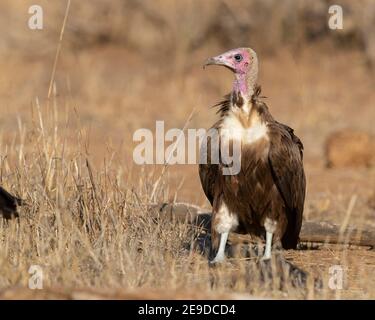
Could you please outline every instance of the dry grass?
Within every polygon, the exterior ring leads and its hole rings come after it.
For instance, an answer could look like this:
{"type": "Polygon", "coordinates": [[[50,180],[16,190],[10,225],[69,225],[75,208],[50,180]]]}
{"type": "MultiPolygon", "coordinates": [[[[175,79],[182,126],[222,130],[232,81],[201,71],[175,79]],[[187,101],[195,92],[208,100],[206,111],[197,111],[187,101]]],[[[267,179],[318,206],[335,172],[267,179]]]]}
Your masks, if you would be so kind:
{"type": "MultiPolygon", "coordinates": [[[[27,271],[31,265],[40,265],[44,272],[44,287],[49,288],[94,288],[130,291],[139,288],[167,289],[183,297],[185,290],[205,293],[209,296],[234,293],[255,295],[259,297],[281,297],[286,294],[278,289],[280,278],[273,284],[263,284],[247,261],[226,264],[224,268],[210,269],[206,258],[193,250],[193,243],[197,235],[185,224],[161,218],[156,221],[155,214],[150,207],[151,195],[157,176],[149,174],[141,176],[135,185],[129,183],[129,174],[122,166],[113,164],[114,153],[106,153],[104,165],[97,169],[92,166],[86,150],[87,141],[79,127],[76,145],[67,144],[64,132],[69,131],[69,124],[60,128],[54,120],[46,120],[56,117],[55,101],[51,101],[51,106],[33,106],[35,118],[34,125],[29,131],[19,122],[19,141],[12,147],[1,152],[8,155],[2,162],[3,184],[26,200],[27,205],[21,209],[21,217],[16,220],[0,220],[0,263],[1,267],[0,288],[27,286],[30,276],[27,271]],[[253,280],[249,281],[249,271],[253,280]]],[[[163,178],[156,192],[158,202],[169,198],[168,189],[163,178]]],[[[291,289],[297,297],[304,297],[305,291],[291,289]]]]}
{"type": "MultiPolygon", "coordinates": [[[[371,272],[375,264],[374,251],[327,246],[317,250],[289,251],[287,255],[296,265],[323,279],[325,289],[315,293],[310,284],[306,291],[291,288],[281,291],[276,284],[265,285],[255,277],[248,282],[249,262],[240,259],[213,270],[208,268],[207,259],[189,248],[195,236],[186,225],[166,220],[155,222],[148,207],[154,184],[159,179],[161,167],[155,166],[136,167],[132,161],[132,133],[140,127],[154,129],[155,120],[166,120],[166,128],[175,127],[182,128],[193,109],[198,109],[188,126],[195,128],[206,127],[215,120],[214,110],[207,109],[230,89],[231,76],[223,70],[201,71],[201,61],[231,46],[243,45],[255,31],[264,29],[268,9],[259,15],[253,29],[244,25],[245,37],[227,39],[238,26],[235,19],[213,19],[232,16],[220,1],[205,5],[196,13],[197,2],[192,1],[182,4],[169,0],[160,8],[153,2],[147,2],[146,9],[129,2],[121,12],[123,1],[112,1],[109,8],[100,0],[95,7],[73,1],[61,53],[57,66],[52,99],[46,99],[66,3],[50,6],[45,1],[47,29],[35,34],[26,29],[23,13],[28,12],[25,1],[3,1],[0,6],[3,17],[0,21],[5,38],[0,48],[0,125],[1,185],[28,201],[19,220],[7,221],[0,219],[0,290],[26,287],[30,276],[27,271],[31,265],[41,265],[44,271],[44,287],[73,293],[72,288],[88,288],[97,292],[146,292],[150,289],[173,292],[177,297],[185,292],[199,292],[210,297],[237,294],[278,298],[375,298],[374,280],[371,272]],[[347,277],[344,290],[337,292],[326,289],[329,266],[343,264],[347,277]],[[210,25],[209,21],[213,21],[218,34],[204,32],[210,25]],[[201,35],[207,36],[207,41],[199,42],[201,35]]],[[[326,169],[323,155],[325,138],[334,130],[351,126],[373,133],[374,107],[374,82],[362,51],[309,42],[298,34],[292,34],[287,42],[280,36],[275,36],[275,50],[271,50],[267,41],[263,44],[264,34],[260,33],[248,43],[274,55],[260,54],[262,86],[272,112],[277,119],[293,126],[305,145],[305,160],[308,183],[305,217],[310,220],[325,220],[374,229],[375,211],[367,202],[375,187],[375,171],[371,169],[326,169]],[[354,194],[356,198],[353,209],[347,210],[354,194]]],[[[156,196],[157,201],[183,200],[200,205],[208,205],[200,189],[196,166],[175,166],[168,169],[158,186],[156,196]]],[[[244,10],[240,21],[250,21],[251,10],[244,10]]],[[[269,33],[283,23],[283,17],[274,20],[275,26],[264,32],[269,33]]],[[[336,43],[332,34],[326,34],[323,38],[336,43]]],[[[242,8],[239,1],[231,10],[242,8]]],[[[355,28],[363,28],[353,19],[355,28]]],[[[252,1],[249,6],[261,5],[252,1]]],[[[359,7],[352,12],[361,12],[359,7]]]]}
{"type": "MultiPolygon", "coordinates": [[[[146,168],[140,172],[129,166],[119,149],[109,146],[98,156],[104,161],[93,161],[91,153],[89,129],[81,124],[82,120],[75,109],[67,104],[62,112],[58,97],[54,97],[41,106],[38,100],[32,103],[28,124],[18,119],[18,131],[10,143],[1,143],[2,162],[1,167],[3,186],[25,199],[29,205],[22,209],[20,219],[11,221],[0,220],[0,263],[2,272],[0,276],[0,288],[10,288],[14,286],[27,286],[29,277],[28,270],[31,265],[40,265],[44,271],[44,287],[49,288],[64,288],[62,292],[68,292],[72,288],[95,288],[98,298],[104,289],[119,293],[111,297],[128,297],[127,292],[137,289],[168,289],[178,297],[184,297],[185,290],[204,293],[209,297],[220,297],[224,294],[242,294],[246,297],[297,298],[335,298],[334,292],[326,288],[315,293],[311,284],[306,290],[289,288],[282,290],[278,287],[278,280],[273,284],[265,284],[260,281],[258,271],[250,269],[252,264],[241,259],[214,270],[209,269],[206,258],[190,249],[195,236],[186,225],[163,219],[156,224],[149,206],[154,185],[160,176],[160,170],[146,168]]],[[[366,277],[363,282],[359,276],[366,274],[373,264],[374,254],[361,251],[364,255],[355,253],[359,260],[353,259],[346,263],[346,255],[353,257],[352,251],[328,248],[318,252],[288,252],[288,258],[314,276],[322,278],[327,286],[328,268],[333,264],[343,264],[351,268],[351,281],[358,283],[357,295],[349,285],[346,297],[356,298],[373,297],[373,283],[366,277]]],[[[168,173],[161,181],[156,191],[157,201],[165,201],[179,197],[169,183],[168,173]]],[[[326,208],[310,208],[310,217],[326,208]]]]}

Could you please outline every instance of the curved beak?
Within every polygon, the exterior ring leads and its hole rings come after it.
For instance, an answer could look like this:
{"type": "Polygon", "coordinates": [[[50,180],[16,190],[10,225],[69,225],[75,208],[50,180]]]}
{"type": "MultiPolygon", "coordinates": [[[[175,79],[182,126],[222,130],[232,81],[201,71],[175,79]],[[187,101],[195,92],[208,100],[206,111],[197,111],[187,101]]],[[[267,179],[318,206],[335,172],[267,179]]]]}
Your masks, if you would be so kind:
{"type": "Polygon", "coordinates": [[[212,58],[208,58],[204,64],[203,67],[204,70],[207,67],[205,66],[214,65],[218,65],[219,63],[218,58],[216,57],[210,57],[212,58]]]}
{"type": "Polygon", "coordinates": [[[205,70],[206,66],[213,65],[218,65],[226,67],[232,71],[234,71],[232,66],[227,62],[226,62],[224,57],[221,54],[220,56],[212,57],[207,59],[203,66],[203,70],[204,68],[205,70]]]}

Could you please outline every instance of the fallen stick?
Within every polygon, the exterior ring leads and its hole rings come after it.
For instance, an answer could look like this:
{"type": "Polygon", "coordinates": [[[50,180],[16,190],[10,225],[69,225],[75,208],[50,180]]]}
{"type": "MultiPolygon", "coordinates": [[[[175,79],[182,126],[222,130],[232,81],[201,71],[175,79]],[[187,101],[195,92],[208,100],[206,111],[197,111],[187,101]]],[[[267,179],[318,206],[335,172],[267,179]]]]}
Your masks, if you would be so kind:
{"type": "MultiPolygon", "coordinates": [[[[304,221],[302,227],[300,235],[300,242],[305,243],[316,243],[337,244],[346,245],[365,246],[373,248],[375,247],[375,231],[371,230],[361,230],[352,226],[346,230],[346,235],[344,238],[340,233],[340,226],[329,222],[304,221]]],[[[211,218],[211,212],[197,206],[187,203],[165,203],[161,204],[156,204],[151,206],[155,212],[162,213],[164,217],[167,217],[175,221],[183,222],[199,226],[208,231],[210,230],[211,218]]],[[[229,240],[232,243],[247,243],[255,241],[248,235],[231,233],[229,240]]]]}
{"type": "Polygon", "coordinates": [[[323,222],[305,221],[302,226],[300,237],[301,242],[338,244],[351,245],[362,246],[375,247],[375,232],[371,230],[361,230],[354,227],[349,227],[345,232],[349,235],[341,238],[340,233],[340,227],[339,225],[327,222],[323,222]]]}

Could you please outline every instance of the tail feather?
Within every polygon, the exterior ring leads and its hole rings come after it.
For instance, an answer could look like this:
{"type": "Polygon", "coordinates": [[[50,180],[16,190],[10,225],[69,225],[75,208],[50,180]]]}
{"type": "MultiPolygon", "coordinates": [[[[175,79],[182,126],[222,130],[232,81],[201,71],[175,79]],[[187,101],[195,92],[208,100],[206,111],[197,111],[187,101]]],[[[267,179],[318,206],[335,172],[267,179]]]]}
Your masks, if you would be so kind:
{"type": "Polygon", "coordinates": [[[299,236],[302,224],[302,219],[298,219],[298,214],[295,212],[291,211],[287,209],[288,223],[286,230],[281,240],[283,248],[286,249],[296,249],[299,241],[299,236]]]}

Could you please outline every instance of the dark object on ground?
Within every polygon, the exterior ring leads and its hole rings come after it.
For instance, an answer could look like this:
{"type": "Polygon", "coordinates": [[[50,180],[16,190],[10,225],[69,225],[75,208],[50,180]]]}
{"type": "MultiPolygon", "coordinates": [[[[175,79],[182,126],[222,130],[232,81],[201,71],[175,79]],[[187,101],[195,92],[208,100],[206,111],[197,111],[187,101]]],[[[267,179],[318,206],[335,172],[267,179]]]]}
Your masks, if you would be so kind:
{"type": "Polygon", "coordinates": [[[0,186],[0,216],[2,216],[6,219],[10,219],[14,217],[18,217],[19,215],[17,210],[17,206],[19,206],[23,204],[22,200],[12,195],[0,186]]]}

